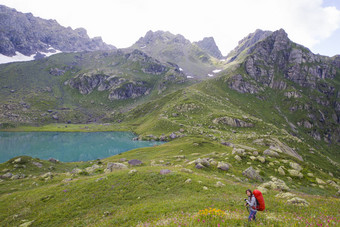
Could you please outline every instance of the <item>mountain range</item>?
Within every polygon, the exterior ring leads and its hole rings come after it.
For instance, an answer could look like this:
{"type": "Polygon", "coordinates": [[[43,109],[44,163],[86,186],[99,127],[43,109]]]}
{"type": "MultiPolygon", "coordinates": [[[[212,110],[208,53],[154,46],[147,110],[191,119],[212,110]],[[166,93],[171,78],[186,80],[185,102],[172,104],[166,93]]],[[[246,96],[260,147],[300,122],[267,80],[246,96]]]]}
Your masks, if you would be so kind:
{"type": "Polygon", "coordinates": [[[66,28],[57,23],[55,20],[47,20],[35,17],[30,13],[22,13],[2,5],[0,5],[0,54],[2,55],[0,58],[0,63],[9,62],[15,60],[29,60],[38,59],[59,52],[74,52],[85,51],[104,50],[117,49],[113,46],[107,44],[102,41],[101,37],[97,37],[90,39],[85,29],[79,28],[74,30],[70,27],[66,28]],[[23,58],[17,59],[18,56],[23,58]]]}
{"type": "MultiPolygon", "coordinates": [[[[90,39],[84,29],[64,28],[55,21],[37,18],[30,14],[24,14],[0,5],[0,54],[10,59],[19,53],[26,56],[35,56],[35,60],[0,64],[0,129],[7,131],[66,131],[119,130],[132,131],[137,134],[136,140],[148,140],[167,141],[165,145],[135,150],[95,162],[77,163],[52,163],[27,157],[14,158],[0,165],[7,186],[0,189],[8,193],[0,199],[11,205],[18,193],[26,193],[38,205],[34,208],[48,207],[48,212],[62,212],[69,209],[71,203],[55,210],[55,199],[60,206],[59,192],[61,187],[69,187],[62,192],[62,199],[68,190],[76,190],[84,196],[72,200],[72,204],[91,204],[97,209],[90,214],[87,209],[78,213],[90,222],[87,215],[93,215],[99,220],[109,219],[109,224],[135,225],[157,213],[152,207],[170,212],[178,211],[179,207],[209,206],[205,201],[214,200],[214,204],[223,204],[231,209],[236,207],[239,188],[258,187],[264,192],[270,190],[266,196],[271,207],[279,206],[288,212],[306,210],[309,204],[300,199],[294,200],[292,205],[278,201],[278,191],[289,191],[293,193],[279,196],[292,196],[296,193],[310,201],[318,214],[320,203],[326,210],[338,205],[338,200],[327,201],[312,194],[340,197],[340,55],[331,57],[314,54],[307,48],[290,40],[288,34],[282,29],[275,31],[257,30],[244,37],[227,56],[223,57],[212,36],[193,43],[180,34],[175,35],[167,31],[149,31],[129,48],[119,49],[105,43],[99,38],[90,39]],[[109,198],[120,208],[134,210],[127,216],[116,211],[106,211],[105,202],[93,204],[87,200],[93,195],[105,201],[109,198]],[[27,190],[9,191],[20,184],[6,179],[10,168],[13,173],[32,175],[27,180],[27,190]],[[143,164],[134,167],[127,159],[141,159],[143,164]],[[40,189],[50,194],[35,198],[40,189]],[[40,174],[41,181],[36,181],[32,174],[40,174]],[[131,204],[143,204],[143,209],[139,206],[130,208],[131,204]],[[163,196],[169,194],[170,202],[163,196]],[[97,188],[104,191],[97,195],[97,188]],[[117,167],[123,170],[112,170],[117,167]]],[[[61,223],[86,224],[77,217],[59,215],[61,223]]],[[[3,215],[5,224],[19,223],[13,212],[6,209],[7,215],[3,215]]],[[[47,213],[36,220],[37,225],[55,224],[47,213]]],[[[25,203],[14,202],[20,211],[25,203]]],[[[35,211],[27,211],[28,218],[33,218],[35,211]]],[[[272,225],[271,217],[265,223],[272,225]]]]}

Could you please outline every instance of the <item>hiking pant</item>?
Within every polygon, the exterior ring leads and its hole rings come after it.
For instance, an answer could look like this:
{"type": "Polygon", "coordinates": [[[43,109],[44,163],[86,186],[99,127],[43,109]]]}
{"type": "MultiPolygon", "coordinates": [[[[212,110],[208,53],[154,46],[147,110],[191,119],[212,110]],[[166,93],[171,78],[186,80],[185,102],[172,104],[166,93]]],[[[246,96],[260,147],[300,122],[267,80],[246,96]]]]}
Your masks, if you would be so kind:
{"type": "Polygon", "coordinates": [[[256,220],[256,216],[257,210],[254,210],[250,209],[249,218],[248,216],[248,221],[251,221],[253,219],[255,222],[256,220]]]}

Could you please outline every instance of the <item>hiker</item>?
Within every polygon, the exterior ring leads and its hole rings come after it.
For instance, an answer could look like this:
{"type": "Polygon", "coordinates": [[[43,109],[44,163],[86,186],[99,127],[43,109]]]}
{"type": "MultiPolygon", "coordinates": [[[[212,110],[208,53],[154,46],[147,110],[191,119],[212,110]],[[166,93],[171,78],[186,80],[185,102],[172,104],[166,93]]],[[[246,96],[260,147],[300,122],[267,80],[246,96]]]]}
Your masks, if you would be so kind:
{"type": "Polygon", "coordinates": [[[246,193],[248,197],[248,199],[249,200],[245,199],[246,202],[245,206],[248,206],[249,214],[248,221],[254,220],[255,222],[256,220],[257,206],[257,202],[255,197],[250,189],[248,189],[247,188],[246,193]]]}

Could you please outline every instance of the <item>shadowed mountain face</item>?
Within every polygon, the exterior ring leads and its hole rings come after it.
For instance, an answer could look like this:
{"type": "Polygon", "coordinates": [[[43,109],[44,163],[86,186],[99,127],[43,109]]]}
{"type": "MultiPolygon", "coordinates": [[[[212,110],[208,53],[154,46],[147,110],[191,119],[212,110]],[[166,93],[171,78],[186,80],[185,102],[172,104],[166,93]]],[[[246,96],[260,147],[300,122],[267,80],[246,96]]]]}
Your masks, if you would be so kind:
{"type": "Polygon", "coordinates": [[[100,37],[92,38],[94,39],[89,38],[85,29],[79,28],[74,30],[70,27],[66,28],[60,25],[54,20],[47,20],[35,17],[30,13],[20,13],[15,10],[2,5],[0,5],[0,54],[10,57],[16,55],[16,51],[27,56],[36,55],[35,58],[43,57],[44,54],[53,53],[57,51],[66,52],[92,51],[97,50],[106,50],[115,49],[115,47],[104,43],[100,37]]]}

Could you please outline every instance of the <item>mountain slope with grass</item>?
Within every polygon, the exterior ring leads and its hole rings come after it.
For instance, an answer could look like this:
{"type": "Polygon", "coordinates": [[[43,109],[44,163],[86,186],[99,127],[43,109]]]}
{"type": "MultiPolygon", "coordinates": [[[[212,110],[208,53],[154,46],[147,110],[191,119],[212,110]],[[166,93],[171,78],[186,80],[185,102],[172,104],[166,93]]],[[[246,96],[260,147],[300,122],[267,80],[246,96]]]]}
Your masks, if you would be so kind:
{"type": "MultiPolygon", "coordinates": [[[[331,57],[315,55],[304,47],[289,40],[284,30],[272,32],[257,31],[244,39],[232,54],[235,58],[217,76],[199,83],[189,84],[179,65],[150,57],[139,50],[130,51],[84,53],[59,55],[43,60],[44,64],[31,65],[23,62],[24,69],[39,67],[55,74],[67,68],[61,68],[61,61],[78,63],[66,73],[58,86],[73,92],[71,98],[82,104],[78,112],[88,111],[93,104],[97,112],[104,113],[119,110],[112,118],[105,118],[109,124],[89,124],[86,131],[105,130],[125,130],[134,131],[140,140],[154,140],[169,141],[159,146],[137,149],[101,160],[75,163],[63,163],[52,160],[48,161],[27,157],[16,157],[0,165],[1,176],[0,189],[0,219],[2,225],[18,225],[23,224],[35,226],[47,225],[128,226],[176,226],[180,225],[197,226],[234,226],[247,224],[247,212],[244,206],[245,190],[258,188],[264,195],[266,210],[257,214],[258,224],[280,226],[339,225],[340,186],[339,125],[339,56],[331,57]],[[137,89],[132,93],[116,92],[116,84],[122,81],[145,87],[154,80],[150,94],[138,96],[144,89],[137,89]],[[105,103],[113,103],[105,111],[105,103]],[[102,99],[103,105],[97,102],[102,99]]],[[[83,130],[83,125],[50,124],[37,128],[30,126],[15,128],[11,130],[49,130],[66,131],[83,130]]],[[[6,100],[16,97],[23,88],[19,86],[7,93],[6,100]]],[[[19,73],[21,69],[11,64],[5,67],[7,74],[19,73]]]]}
{"type": "Polygon", "coordinates": [[[0,93],[1,101],[0,119],[2,123],[17,125],[18,124],[43,124],[55,122],[71,122],[76,123],[117,121],[120,113],[146,100],[157,98],[160,94],[170,92],[178,87],[186,86],[188,81],[177,65],[172,63],[162,63],[137,50],[124,52],[119,50],[117,51],[103,51],[60,54],[36,61],[0,65],[0,79],[2,86],[0,93]]]}

